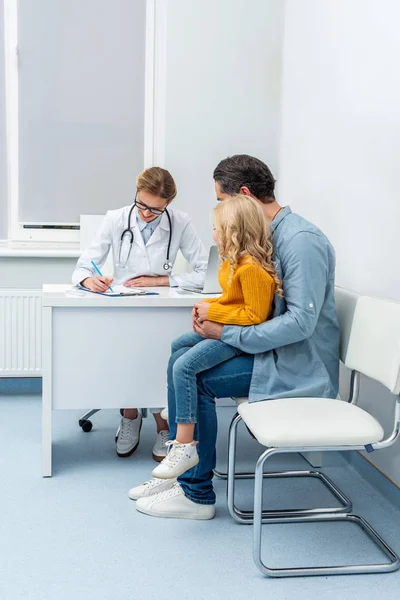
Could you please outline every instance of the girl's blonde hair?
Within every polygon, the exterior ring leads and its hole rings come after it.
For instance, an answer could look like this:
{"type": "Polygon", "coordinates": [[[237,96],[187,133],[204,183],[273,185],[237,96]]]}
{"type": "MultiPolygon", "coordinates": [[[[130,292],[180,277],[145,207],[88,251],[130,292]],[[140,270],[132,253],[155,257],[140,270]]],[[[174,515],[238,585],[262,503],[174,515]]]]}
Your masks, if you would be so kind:
{"type": "Polygon", "coordinates": [[[164,199],[170,203],[175,197],[177,193],[177,190],[175,182],[171,174],[165,169],[158,167],[151,167],[142,172],[137,178],[136,184],[137,190],[146,192],[164,199]]]}
{"type": "Polygon", "coordinates": [[[243,255],[247,254],[266,271],[270,274],[276,285],[276,293],[283,295],[281,283],[273,263],[273,248],[269,228],[260,206],[257,201],[248,196],[239,194],[221,202],[214,210],[215,226],[219,234],[219,252],[222,259],[230,261],[230,279],[231,279],[243,255]]]}

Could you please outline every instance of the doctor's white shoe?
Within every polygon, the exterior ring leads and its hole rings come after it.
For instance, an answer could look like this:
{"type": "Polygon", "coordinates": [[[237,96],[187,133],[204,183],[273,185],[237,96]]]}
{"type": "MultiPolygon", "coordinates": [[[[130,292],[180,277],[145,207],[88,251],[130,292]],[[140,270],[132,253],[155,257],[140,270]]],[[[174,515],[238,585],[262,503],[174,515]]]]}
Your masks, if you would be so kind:
{"type": "Polygon", "coordinates": [[[135,420],[129,419],[122,417],[118,436],[116,446],[117,455],[120,457],[127,457],[133,454],[139,445],[140,437],[140,433],[142,425],[142,418],[139,413],[135,420]]]}
{"type": "Polygon", "coordinates": [[[215,505],[198,504],[186,497],[179,483],[177,481],[171,489],[148,497],[144,497],[139,499],[136,504],[136,509],[140,512],[152,516],[166,518],[173,518],[203,520],[209,520],[215,517],[215,505]]]}
{"type": "Polygon", "coordinates": [[[155,461],[160,462],[166,457],[168,450],[167,442],[169,437],[169,430],[161,430],[157,435],[156,442],[152,450],[152,456],[155,461]]]}
{"type": "Polygon", "coordinates": [[[196,447],[196,443],[183,444],[178,442],[177,440],[167,441],[166,444],[170,448],[168,454],[160,464],[152,472],[153,477],[164,479],[176,478],[199,463],[199,459],[196,447]]]}
{"type": "Polygon", "coordinates": [[[140,498],[146,498],[150,496],[167,490],[173,487],[173,486],[176,481],[175,479],[157,479],[155,478],[129,490],[128,494],[129,498],[133,500],[137,500],[140,498]]]}

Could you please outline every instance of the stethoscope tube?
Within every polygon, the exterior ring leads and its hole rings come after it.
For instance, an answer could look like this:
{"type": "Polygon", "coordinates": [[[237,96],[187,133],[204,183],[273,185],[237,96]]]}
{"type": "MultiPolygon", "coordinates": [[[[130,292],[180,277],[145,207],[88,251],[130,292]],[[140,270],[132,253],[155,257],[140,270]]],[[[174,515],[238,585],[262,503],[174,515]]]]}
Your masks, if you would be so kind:
{"type": "MultiPolygon", "coordinates": [[[[167,209],[164,210],[166,214],[169,222],[169,238],[167,247],[167,251],[166,260],[163,267],[165,271],[170,271],[172,268],[172,264],[170,258],[170,250],[172,238],[172,223],[170,215],[167,209]]],[[[130,248],[132,248],[134,237],[133,231],[131,225],[131,220],[133,211],[135,207],[135,202],[131,208],[128,215],[128,227],[122,232],[120,240],[121,248],[123,242],[124,236],[128,234],[130,238],[130,248]]],[[[130,255],[130,250],[128,255],[130,255]]]]}

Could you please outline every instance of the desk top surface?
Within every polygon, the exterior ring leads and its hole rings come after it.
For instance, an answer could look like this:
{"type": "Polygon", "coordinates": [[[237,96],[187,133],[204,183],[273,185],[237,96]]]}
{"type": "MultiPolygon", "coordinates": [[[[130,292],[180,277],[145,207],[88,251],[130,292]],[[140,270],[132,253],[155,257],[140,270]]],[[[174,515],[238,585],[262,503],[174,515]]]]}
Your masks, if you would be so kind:
{"type": "MultiPolygon", "coordinates": [[[[111,308],[118,307],[191,307],[197,302],[206,298],[208,296],[202,294],[184,291],[177,288],[161,287],[148,289],[157,293],[157,295],[143,296],[133,296],[109,297],[79,290],[69,284],[63,285],[43,285],[42,307],[107,307],[111,308]]],[[[221,294],[209,295],[216,297],[221,294]]]]}

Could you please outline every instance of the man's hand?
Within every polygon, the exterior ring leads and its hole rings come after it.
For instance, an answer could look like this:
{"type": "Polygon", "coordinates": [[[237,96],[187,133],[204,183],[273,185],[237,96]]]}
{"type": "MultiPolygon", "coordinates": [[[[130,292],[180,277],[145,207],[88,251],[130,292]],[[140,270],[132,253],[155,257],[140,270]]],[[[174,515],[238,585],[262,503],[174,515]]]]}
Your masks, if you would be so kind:
{"type": "Polygon", "coordinates": [[[200,323],[207,320],[207,318],[209,310],[209,304],[208,302],[200,301],[195,304],[194,307],[197,319],[200,323]]]}
{"type": "Polygon", "coordinates": [[[124,286],[132,288],[139,287],[150,287],[169,286],[169,280],[168,276],[142,276],[136,277],[131,279],[124,283],[124,286]]]}
{"type": "Polygon", "coordinates": [[[220,340],[222,336],[223,326],[222,324],[209,321],[203,321],[201,324],[197,319],[193,319],[193,330],[197,333],[203,338],[220,340]]]}
{"type": "Polygon", "coordinates": [[[108,290],[114,279],[103,276],[97,276],[95,277],[89,277],[83,280],[81,283],[82,286],[94,292],[102,293],[108,290]]]}

